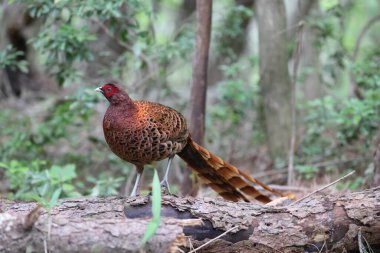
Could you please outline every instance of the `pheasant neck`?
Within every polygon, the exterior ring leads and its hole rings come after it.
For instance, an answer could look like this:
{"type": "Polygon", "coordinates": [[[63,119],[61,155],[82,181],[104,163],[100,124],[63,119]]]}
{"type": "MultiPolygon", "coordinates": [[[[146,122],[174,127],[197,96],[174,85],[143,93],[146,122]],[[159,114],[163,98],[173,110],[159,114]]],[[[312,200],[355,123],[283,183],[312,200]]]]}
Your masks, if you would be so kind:
{"type": "Polygon", "coordinates": [[[125,109],[131,109],[136,108],[136,106],[134,102],[129,96],[128,94],[124,93],[120,92],[122,93],[115,94],[111,97],[110,97],[109,101],[112,106],[122,107],[125,109]]]}

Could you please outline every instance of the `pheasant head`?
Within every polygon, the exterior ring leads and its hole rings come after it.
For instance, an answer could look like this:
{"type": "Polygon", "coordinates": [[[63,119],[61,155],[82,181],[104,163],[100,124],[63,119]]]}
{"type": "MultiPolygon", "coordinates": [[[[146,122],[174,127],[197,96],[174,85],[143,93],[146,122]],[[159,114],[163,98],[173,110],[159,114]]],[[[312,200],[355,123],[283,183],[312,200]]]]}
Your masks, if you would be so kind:
{"type": "Polygon", "coordinates": [[[105,98],[109,101],[111,105],[129,105],[133,104],[133,101],[123,89],[121,86],[115,83],[107,83],[102,86],[94,90],[97,91],[103,94],[105,98]]]}

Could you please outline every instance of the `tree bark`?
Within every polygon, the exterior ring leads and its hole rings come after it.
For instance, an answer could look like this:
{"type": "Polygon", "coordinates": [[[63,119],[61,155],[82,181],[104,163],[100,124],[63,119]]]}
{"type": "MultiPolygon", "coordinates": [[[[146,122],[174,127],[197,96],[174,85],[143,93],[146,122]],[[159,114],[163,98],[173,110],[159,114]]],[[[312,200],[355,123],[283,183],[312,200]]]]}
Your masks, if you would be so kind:
{"type": "Polygon", "coordinates": [[[211,0],[205,1],[201,0],[197,0],[196,4],[197,22],[196,43],[195,56],[193,62],[192,87],[191,92],[191,123],[190,128],[193,140],[202,145],[203,143],[205,124],[205,112],[207,88],[207,78],[208,56],[210,42],[211,26],[212,2],[211,0]]]}
{"type": "MultiPolygon", "coordinates": [[[[305,81],[301,84],[301,89],[303,92],[303,97],[306,101],[323,97],[325,95],[325,91],[320,76],[321,71],[322,73],[322,68],[320,60],[320,49],[316,45],[317,40],[320,35],[318,30],[306,22],[303,34],[302,47],[302,53],[300,57],[300,70],[305,69],[308,71],[305,81]]],[[[289,38],[291,39],[295,38],[297,27],[300,21],[304,20],[308,15],[318,13],[320,12],[319,3],[318,1],[308,1],[298,0],[298,10],[294,16],[295,16],[291,22],[289,29],[289,38]]]]}
{"type": "MultiPolygon", "coordinates": [[[[211,34],[212,0],[202,1],[204,0],[196,0],[196,18],[197,22],[196,33],[196,47],[193,62],[192,84],[191,91],[191,99],[190,104],[191,108],[190,131],[193,139],[198,143],[202,145],[204,140],[205,126],[206,94],[207,96],[207,73],[210,38],[211,34]]],[[[183,193],[193,195],[191,196],[196,196],[199,188],[199,183],[197,180],[191,181],[191,171],[189,168],[184,174],[185,179],[183,185],[183,193]]]]}
{"type": "Polygon", "coordinates": [[[370,182],[370,184],[373,188],[374,187],[380,186],[380,129],[379,129],[374,139],[373,149],[371,150],[374,150],[373,155],[374,153],[373,160],[374,168],[374,172],[372,182],[370,182]]]}
{"type": "Polygon", "coordinates": [[[287,31],[284,1],[278,0],[269,1],[265,0],[256,0],[255,5],[257,11],[259,38],[260,76],[261,90],[263,98],[263,114],[265,121],[265,126],[269,151],[272,159],[280,158],[285,161],[290,144],[291,124],[291,84],[288,70],[287,31]]]}
{"type": "Polygon", "coordinates": [[[371,181],[371,186],[375,187],[380,185],[380,146],[378,146],[375,152],[374,157],[374,174],[372,182],[371,181]]]}
{"type": "MultiPolygon", "coordinates": [[[[195,248],[214,238],[228,229],[238,226],[236,230],[229,233],[196,252],[346,252],[358,250],[358,240],[368,241],[373,251],[380,250],[380,186],[369,190],[341,195],[317,195],[288,207],[273,207],[240,202],[229,202],[218,199],[210,199],[179,198],[172,196],[164,196],[161,212],[161,224],[157,232],[145,246],[146,252],[173,252],[188,251],[191,246],[195,248]],[[361,234],[362,238],[357,237],[361,234]]],[[[33,202],[15,202],[2,200],[0,207],[0,252],[43,252],[45,247],[51,252],[138,252],[151,212],[151,205],[148,197],[129,198],[115,197],[106,198],[85,198],[64,200],[49,213],[41,208],[40,212],[36,211],[37,204],[33,202]]]]}

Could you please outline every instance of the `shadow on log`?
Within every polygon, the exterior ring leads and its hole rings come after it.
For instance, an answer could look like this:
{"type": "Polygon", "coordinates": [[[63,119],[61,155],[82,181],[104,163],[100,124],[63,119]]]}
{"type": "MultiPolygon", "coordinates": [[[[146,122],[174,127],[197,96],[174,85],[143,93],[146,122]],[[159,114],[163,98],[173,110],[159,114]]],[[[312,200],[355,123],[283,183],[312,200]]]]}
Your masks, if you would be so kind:
{"type": "MultiPolygon", "coordinates": [[[[157,232],[144,248],[145,252],[186,252],[201,245],[232,227],[238,226],[238,228],[196,252],[359,252],[358,243],[358,233],[362,235],[362,241],[367,241],[374,252],[380,252],[380,186],[369,190],[337,196],[333,195],[316,195],[290,207],[273,207],[241,202],[237,203],[208,198],[200,199],[169,196],[163,197],[162,218],[161,224],[157,232]]],[[[50,215],[42,208],[38,209],[35,202],[17,202],[2,200],[0,206],[0,252],[43,252],[46,246],[50,252],[137,252],[151,214],[151,205],[148,197],[128,198],[118,197],[96,198],[87,197],[78,199],[66,199],[51,210],[50,215]]]]}

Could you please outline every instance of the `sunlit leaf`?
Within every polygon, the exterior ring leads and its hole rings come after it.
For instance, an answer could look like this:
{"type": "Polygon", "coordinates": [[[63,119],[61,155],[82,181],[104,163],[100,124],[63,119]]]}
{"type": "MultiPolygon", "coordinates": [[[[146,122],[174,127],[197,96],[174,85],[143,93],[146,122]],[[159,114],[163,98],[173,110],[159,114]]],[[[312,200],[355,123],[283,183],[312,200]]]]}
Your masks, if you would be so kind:
{"type": "Polygon", "coordinates": [[[161,219],[160,215],[161,207],[161,188],[159,179],[157,171],[155,169],[152,185],[152,218],[148,225],[141,243],[143,245],[149,240],[151,239],[157,230],[160,224],[160,219],[161,219]]]}

